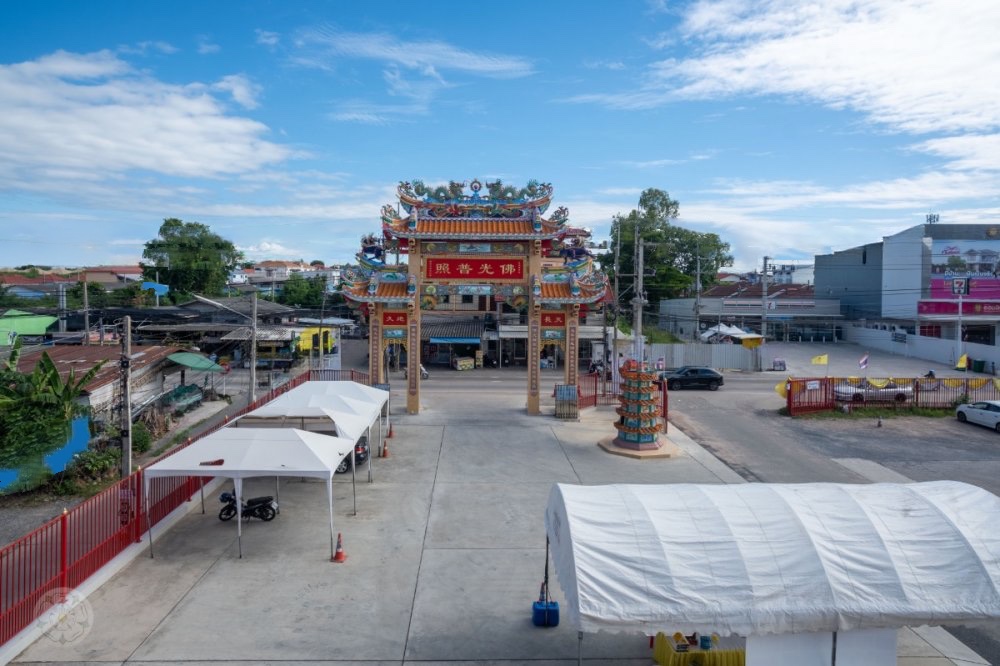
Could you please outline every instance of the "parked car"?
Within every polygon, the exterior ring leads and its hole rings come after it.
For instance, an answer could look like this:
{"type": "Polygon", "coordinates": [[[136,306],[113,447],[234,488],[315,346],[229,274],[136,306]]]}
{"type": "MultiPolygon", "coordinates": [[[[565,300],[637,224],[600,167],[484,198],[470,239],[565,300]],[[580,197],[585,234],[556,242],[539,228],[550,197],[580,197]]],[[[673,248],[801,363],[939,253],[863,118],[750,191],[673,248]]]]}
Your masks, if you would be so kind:
{"type": "MultiPolygon", "coordinates": [[[[370,454],[367,436],[363,436],[358,441],[355,446],[354,458],[357,464],[360,465],[367,461],[370,454]]],[[[335,471],[338,474],[346,473],[351,470],[351,457],[348,456],[341,461],[335,471]]]]}
{"type": "Polygon", "coordinates": [[[914,388],[910,385],[901,385],[891,381],[882,386],[878,386],[866,380],[862,380],[859,384],[842,383],[834,386],[834,395],[836,400],[860,403],[861,402],[894,402],[901,403],[912,399],[914,388]]]}
{"type": "Polygon", "coordinates": [[[724,376],[712,368],[696,366],[684,366],[662,371],[657,382],[661,387],[666,386],[668,390],[677,390],[685,388],[705,388],[714,391],[724,384],[724,376]]]}
{"type": "Polygon", "coordinates": [[[988,427],[1000,432],[1000,401],[991,400],[989,401],[979,401],[972,403],[959,405],[956,410],[956,417],[958,421],[974,423],[988,427]]]}

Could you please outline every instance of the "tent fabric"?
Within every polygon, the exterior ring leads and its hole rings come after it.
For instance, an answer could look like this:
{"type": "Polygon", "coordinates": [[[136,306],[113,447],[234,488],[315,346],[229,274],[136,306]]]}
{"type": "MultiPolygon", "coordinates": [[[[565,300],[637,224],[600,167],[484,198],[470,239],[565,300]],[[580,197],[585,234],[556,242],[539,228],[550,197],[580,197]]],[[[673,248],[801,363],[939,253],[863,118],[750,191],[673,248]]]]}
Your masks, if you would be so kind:
{"type": "Polygon", "coordinates": [[[714,336],[729,336],[744,335],[745,333],[742,329],[722,323],[720,323],[707,329],[700,334],[700,338],[702,341],[706,341],[714,336]]]}
{"type": "MultiPolygon", "coordinates": [[[[243,501],[242,483],[245,478],[269,476],[317,477],[326,480],[331,550],[331,558],[334,554],[333,536],[334,532],[332,479],[336,468],[342,460],[353,453],[354,444],[351,440],[293,429],[280,429],[224,428],[202,438],[146,468],[143,479],[147,507],[149,500],[149,479],[158,477],[181,476],[219,476],[233,479],[238,511],[243,501]]],[[[242,519],[236,521],[242,558],[242,519]]]]}
{"type": "Polygon", "coordinates": [[[259,418],[302,417],[327,417],[333,420],[338,435],[356,442],[366,433],[367,429],[380,418],[383,407],[389,399],[389,392],[350,381],[314,381],[305,383],[279,396],[267,404],[243,416],[249,423],[259,418]]]}
{"type": "MultiPolygon", "coordinates": [[[[36,336],[45,334],[49,326],[58,321],[57,317],[42,315],[15,309],[8,309],[0,318],[0,330],[18,335],[36,336]]],[[[7,335],[4,335],[3,343],[7,344],[7,335]]]]}
{"type": "Polygon", "coordinates": [[[176,352],[168,356],[168,359],[174,362],[196,370],[211,372],[223,372],[224,368],[220,365],[212,361],[207,357],[202,355],[190,352],[176,352]]]}
{"type": "Polygon", "coordinates": [[[579,631],[645,632],[672,631],[749,635],[838,631],[923,625],[973,624],[1000,618],[1000,498],[982,489],[959,482],[941,481],[909,484],[798,484],[553,486],[544,518],[554,566],[566,598],[564,617],[579,631]]]}

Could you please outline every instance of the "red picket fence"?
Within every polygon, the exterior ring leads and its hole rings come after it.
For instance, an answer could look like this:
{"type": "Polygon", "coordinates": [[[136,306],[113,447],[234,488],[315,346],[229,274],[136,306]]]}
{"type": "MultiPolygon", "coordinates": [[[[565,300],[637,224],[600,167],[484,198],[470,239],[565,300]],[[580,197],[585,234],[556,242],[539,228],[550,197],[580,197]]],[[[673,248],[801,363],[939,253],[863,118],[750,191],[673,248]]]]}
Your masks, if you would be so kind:
{"type": "Polygon", "coordinates": [[[935,378],[861,378],[855,377],[789,378],[785,384],[787,411],[793,416],[817,412],[871,406],[899,411],[920,408],[948,409],[965,402],[1000,399],[1000,380],[990,377],[974,376],[969,378],[961,377],[935,378]]]}
{"type": "MultiPolygon", "coordinates": [[[[149,485],[149,506],[144,506],[142,470],[140,470],[19,539],[0,549],[0,645],[6,643],[38,618],[52,603],[45,603],[57,589],[74,589],[134,543],[140,542],[148,527],[155,525],[193,496],[212,477],[166,477],[152,479],[149,485]]],[[[352,370],[346,371],[320,370],[300,375],[256,400],[198,436],[202,437],[223,427],[231,420],[254,410],[278,396],[312,379],[323,381],[349,380],[368,384],[368,374],[352,370]]]]}
{"type": "Polygon", "coordinates": [[[599,405],[617,405],[620,388],[611,378],[602,380],[598,373],[591,373],[578,375],[579,403],[579,408],[592,407],[599,405]]]}

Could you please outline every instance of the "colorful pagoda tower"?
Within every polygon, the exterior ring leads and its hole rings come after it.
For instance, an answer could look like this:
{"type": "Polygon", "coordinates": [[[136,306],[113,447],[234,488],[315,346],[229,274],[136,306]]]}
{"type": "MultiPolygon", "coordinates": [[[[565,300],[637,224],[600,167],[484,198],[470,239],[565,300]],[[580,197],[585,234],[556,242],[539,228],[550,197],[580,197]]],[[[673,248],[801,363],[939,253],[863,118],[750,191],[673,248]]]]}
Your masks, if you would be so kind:
{"type": "Polygon", "coordinates": [[[619,433],[612,443],[618,447],[635,450],[651,450],[660,448],[659,433],[662,428],[662,422],[659,417],[660,413],[660,403],[654,383],[658,374],[637,367],[621,371],[622,387],[619,397],[620,405],[616,411],[620,418],[614,425],[619,433]]]}
{"type": "Polygon", "coordinates": [[[400,183],[397,189],[399,204],[382,207],[380,236],[367,236],[358,255],[359,264],[342,274],[344,296],[362,308],[369,324],[370,370],[372,377],[384,382],[383,352],[392,344],[401,344],[407,351],[407,412],[419,412],[420,361],[424,350],[421,337],[422,313],[489,316],[523,312],[527,321],[526,356],[528,366],[527,413],[539,414],[539,369],[543,344],[557,346],[565,352],[565,384],[577,385],[580,310],[609,296],[607,276],[595,269],[593,258],[584,245],[590,233],[568,225],[568,210],[562,206],[545,218],[553,192],[552,185],[530,181],[524,189],[476,179],[432,188],[419,181],[400,183]],[[407,255],[406,263],[389,263],[389,255],[407,255]]]}

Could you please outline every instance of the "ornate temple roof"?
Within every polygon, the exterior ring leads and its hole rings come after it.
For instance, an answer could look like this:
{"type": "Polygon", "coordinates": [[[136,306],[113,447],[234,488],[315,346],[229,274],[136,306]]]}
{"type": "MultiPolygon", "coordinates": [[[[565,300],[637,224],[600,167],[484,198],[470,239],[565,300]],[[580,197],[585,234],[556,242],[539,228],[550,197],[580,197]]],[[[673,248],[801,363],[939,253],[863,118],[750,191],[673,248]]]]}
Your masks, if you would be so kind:
{"type": "Polygon", "coordinates": [[[485,183],[475,179],[468,183],[452,181],[446,186],[428,188],[422,181],[401,182],[397,189],[402,217],[394,206],[389,205],[382,208],[383,231],[388,235],[404,239],[474,240],[485,239],[509,240],[554,239],[566,234],[564,226],[568,219],[568,211],[562,206],[547,219],[543,217],[551,201],[552,185],[530,181],[524,189],[506,185],[499,180],[485,183]]]}

